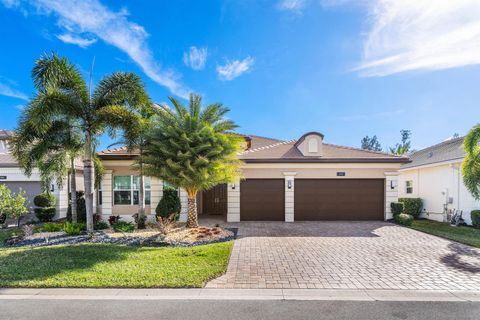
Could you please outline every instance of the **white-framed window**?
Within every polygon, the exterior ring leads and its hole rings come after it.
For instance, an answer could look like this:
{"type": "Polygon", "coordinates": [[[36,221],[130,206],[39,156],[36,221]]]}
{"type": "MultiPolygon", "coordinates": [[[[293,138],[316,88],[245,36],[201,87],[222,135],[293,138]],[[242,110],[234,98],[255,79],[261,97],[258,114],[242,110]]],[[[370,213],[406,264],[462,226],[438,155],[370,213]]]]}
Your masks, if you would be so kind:
{"type": "MultiPolygon", "coordinates": [[[[124,176],[114,176],[114,188],[113,192],[114,200],[114,205],[139,205],[139,177],[131,175],[126,175],[124,176]]],[[[151,201],[151,188],[150,177],[144,177],[144,196],[146,205],[150,205],[151,201]]]]}
{"type": "Polygon", "coordinates": [[[405,189],[407,194],[412,194],[413,192],[413,180],[407,180],[405,183],[405,189]]]}

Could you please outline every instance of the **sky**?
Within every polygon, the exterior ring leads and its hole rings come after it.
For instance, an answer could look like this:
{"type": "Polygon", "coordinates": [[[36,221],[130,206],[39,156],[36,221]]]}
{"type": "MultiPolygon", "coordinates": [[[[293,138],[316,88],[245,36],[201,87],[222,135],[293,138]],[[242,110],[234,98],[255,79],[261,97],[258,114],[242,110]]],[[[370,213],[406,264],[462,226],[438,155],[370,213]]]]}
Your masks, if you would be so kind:
{"type": "MultiPolygon", "coordinates": [[[[42,54],[54,52],[66,57],[79,68],[87,80],[95,58],[93,80],[96,84],[106,75],[116,71],[136,72],[142,79],[153,101],[164,104],[170,96],[184,100],[192,92],[202,94],[204,103],[220,102],[232,109],[228,116],[239,125],[238,132],[282,139],[296,139],[306,132],[317,131],[325,134],[325,142],[359,148],[362,137],[376,135],[384,148],[399,142],[401,129],[412,130],[412,147],[419,149],[444,141],[456,133],[463,135],[480,120],[480,19],[480,0],[232,0],[118,1],[96,0],[0,0],[0,22],[2,31],[0,41],[0,129],[14,129],[22,110],[35,93],[30,76],[35,62],[42,54]]],[[[100,150],[112,142],[108,137],[102,137],[100,150]]]]}

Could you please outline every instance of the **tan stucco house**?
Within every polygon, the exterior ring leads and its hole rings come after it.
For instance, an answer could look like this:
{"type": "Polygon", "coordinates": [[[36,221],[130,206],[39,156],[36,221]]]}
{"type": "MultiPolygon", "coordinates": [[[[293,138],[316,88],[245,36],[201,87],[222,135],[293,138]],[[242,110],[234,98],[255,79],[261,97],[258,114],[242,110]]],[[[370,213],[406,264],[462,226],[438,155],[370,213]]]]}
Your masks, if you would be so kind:
{"type": "MultiPolygon", "coordinates": [[[[297,140],[284,141],[245,134],[245,150],[238,155],[244,163],[242,168],[243,178],[235,183],[219,185],[198,195],[198,210],[200,215],[212,215],[223,216],[228,222],[245,221],[285,221],[289,222],[307,220],[385,220],[391,218],[390,203],[398,199],[398,171],[402,165],[409,162],[409,158],[325,143],[323,133],[311,132],[303,135],[297,140]]],[[[128,220],[138,209],[138,174],[131,168],[136,155],[128,152],[125,147],[103,151],[98,153],[106,169],[101,188],[98,193],[98,211],[105,219],[110,215],[121,215],[128,220]]],[[[153,177],[146,180],[146,195],[147,211],[153,218],[154,210],[162,196],[165,183],[153,177]]],[[[186,192],[179,190],[182,207],[180,220],[186,221],[186,192]]]]}
{"type": "Polygon", "coordinates": [[[480,201],[475,200],[464,185],[461,173],[461,164],[465,156],[465,152],[463,148],[463,137],[459,137],[429,147],[415,152],[410,155],[411,162],[402,165],[399,171],[399,197],[418,197],[423,199],[423,211],[421,217],[439,221],[446,221],[446,212],[453,210],[461,210],[466,223],[471,224],[470,212],[475,209],[480,209],[480,201]]]}

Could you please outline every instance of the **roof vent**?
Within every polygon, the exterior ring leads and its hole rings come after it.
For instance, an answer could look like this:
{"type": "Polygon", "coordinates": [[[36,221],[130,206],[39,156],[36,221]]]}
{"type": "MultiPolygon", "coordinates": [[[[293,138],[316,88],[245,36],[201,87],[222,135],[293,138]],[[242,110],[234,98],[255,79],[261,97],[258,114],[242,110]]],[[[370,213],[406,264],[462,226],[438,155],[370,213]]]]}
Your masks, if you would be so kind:
{"type": "Polygon", "coordinates": [[[324,138],[323,134],[316,132],[310,132],[305,134],[297,141],[295,145],[302,154],[303,156],[320,157],[323,155],[322,150],[323,138],[324,138]]]}

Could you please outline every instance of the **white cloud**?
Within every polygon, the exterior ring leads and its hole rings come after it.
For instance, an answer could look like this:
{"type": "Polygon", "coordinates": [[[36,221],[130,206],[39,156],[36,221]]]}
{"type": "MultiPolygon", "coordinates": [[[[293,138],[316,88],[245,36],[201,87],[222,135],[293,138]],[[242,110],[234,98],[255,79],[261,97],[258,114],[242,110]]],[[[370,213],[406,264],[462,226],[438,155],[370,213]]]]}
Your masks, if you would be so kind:
{"type": "Polygon", "coordinates": [[[24,100],[28,100],[28,96],[24,93],[10,87],[10,86],[0,83],[0,95],[16,98],[24,100]]]}
{"type": "Polygon", "coordinates": [[[306,4],[306,0],[282,0],[277,3],[277,8],[280,10],[289,11],[300,12],[304,9],[306,4]]]}
{"type": "Polygon", "coordinates": [[[96,39],[88,39],[67,33],[65,34],[57,35],[57,38],[66,43],[77,45],[83,48],[85,48],[91,45],[97,41],[96,39]]]}
{"type": "Polygon", "coordinates": [[[165,70],[155,59],[147,41],[148,35],[143,27],[135,23],[128,20],[126,9],[119,12],[112,11],[97,0],[65,0],[61,1],[49,0],[24,0],[21,6],[36,14],[53,15],[58,18],[57,24],[71,34],[83,34],[85,33],[93,35],[109,44],[114,46],[126,53],[143,71],[149,78],[161,85],[169,89],[172,93],[181,97],[187,98],[190,90],[183,85],[178,80],[178,75],[171,71],[165,70]]]}
{"type": "Polygon", "coordinates": [[[232,80],[246,72],[250,71],[254,63],[254,58],[248,57],[243,60],[235,60],[231,61],[227,60],[226,64],[221,66],[217,66],[216,70],[221,80],[228,81],[232,80]]]}
{"type": "MultiPolygon", "coordinates": [[[[438,70],[471,65],[480,64],[480,0],[370,0],[361,2],[368,10],[371,27],[366,37],[362,62],[355,70],[366,76],[383,76],[413,70],[438,70]]],[[[356,4],[350,1],[340,0],[326,0],[329,5],[336,4],[356,4]]]]}
{"type": "Polygon", "coordinates": [[[185,65],[190,67],[194,70],[200,70],[204,69],[206,62],[206,61],[208,54],[208,49],[206,48],[198,48],[194,46],[189,47],[189,51],[184,53],[183,60],[185,64],[185,65]]]}
{"type": "Polygon", "coordinates": [[[405,109],[396,109],[398,110],[380,112],[376,113],[368,114],[361,114],[345,116],[339,118],[340,120],[349,122],[352,121],[360,121],[364,120],[381,119],[390,118],[405,113],[405,109]]]}

